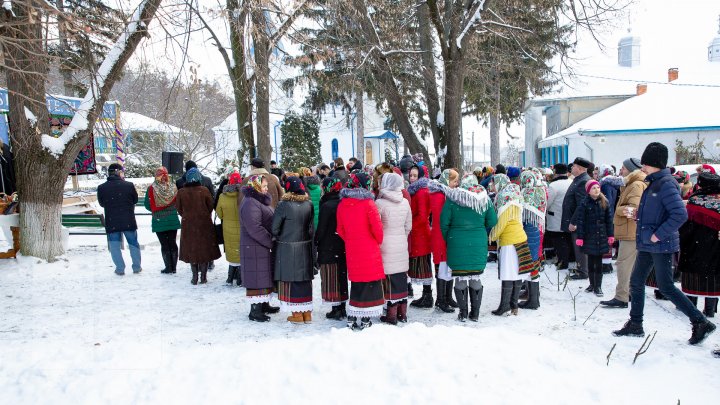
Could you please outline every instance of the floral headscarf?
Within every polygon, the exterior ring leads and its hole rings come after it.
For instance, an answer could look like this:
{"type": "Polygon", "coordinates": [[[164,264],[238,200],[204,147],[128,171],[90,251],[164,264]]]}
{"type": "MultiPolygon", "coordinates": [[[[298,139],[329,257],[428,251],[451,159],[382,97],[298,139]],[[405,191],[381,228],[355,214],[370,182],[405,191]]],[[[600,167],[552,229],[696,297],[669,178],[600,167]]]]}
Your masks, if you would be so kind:
{"type": "Polygon", "coordinates": [[[500,193],[504,187],[511,183],[510,179],[507,175],[503,174],[497,174],[493,176],[493,180],[495,191],[496,193],[500,193]]]}
{"type": "Polygon", "coordinates": [[[491,231],[490,236],[490,241],[497,241],[510,221],[522,221],[523,199],[520,187],[514,183],[510,183],[503,187],[496,197],[495,202],[497,212],[498,222],[491,231]]]}
{"type": "Polygon", "coordinates": [[[545,214],[547,210],[547,194],[544,186],[541,180],[537,178],[537,173],[530,171],[523,171],[520,177],[521,185],[521,191],[523,199],[523,222],[531,224],[539,228],[542,232],[544,227],[545,219],[545,214]]]}
{"type": "Polygon", "coordinates": [[[338,178],[332,177],[327,177],[323,180],[322,187],[324,194],[338,192],[342,189],[342,182],[338,178]]]}
{"type": "Polygon", "coordinates": [[[677,171],[673,175],[680,184],[684,184],[690,181],[690,177],[688,173],[685,171],[677,171]]]}
{"type": "Polygon", "coordinates": [[[522,206],[524,200],[522,194],[520,187],[515,184],[511,183],[504,186],[495,199],[495,204],[499,214],[503,208],[505,208],[510,205],[522,206]]]}
{"type": "Polygon", "coordinates": [[[477,178],[474,174],[467,174],[465,175],[464,175],[460,183],[460,187],[464,189],[468,190],[472,187],[480,185],[479,184],[477,178]]]}
{"type": "Polygon", "coordinates": [[[346,187],[350,189],[359,188],[363,188],[369,190],[371,187],[371,179],[366,173],[362,172],[359,172],[350,174],[346,187]]]}
{"type": "Polygon", "coordinates": [[[230,185],[240,184],[242,181],[242,175],[241,177],[240,173],[234,172],[233,173],[229,175],[228,182],[229,186],[230,185]]]}
{"type": "Polygon", "coordinates": [[[172,204],[176,197],[177,191],[176,184],[169,179],[167,168],[161,167],[155,171],[155,180],[152,185],[153,192],[153,196],[156,207],[166,207],[172,204]]]}
{"type": "Polygon", "coordinates": [[[305,187],[302,181],[299,177],[292,176],[287,178],[285,184],[285,188],[288,193],[292,193],[298,195],[305,195],[306,193],[305,187]]]}
{"type": "Polygon", "coordinates": [[[453,169],[446,169],[444,170],[443,170],[439,178],[438,177],[438,182],[443,185],[449,187],[449,183],[452,172],[457,172],[453,169]]]}
{"type": "Polygon", "coordinates": [[[256,191],[260,193],[262,193],[262,182],[264,178],[264,175],[260,174],[259,175],[255,175],[251,176],[248,182],[248,186],[252,188],[256,191]]]}

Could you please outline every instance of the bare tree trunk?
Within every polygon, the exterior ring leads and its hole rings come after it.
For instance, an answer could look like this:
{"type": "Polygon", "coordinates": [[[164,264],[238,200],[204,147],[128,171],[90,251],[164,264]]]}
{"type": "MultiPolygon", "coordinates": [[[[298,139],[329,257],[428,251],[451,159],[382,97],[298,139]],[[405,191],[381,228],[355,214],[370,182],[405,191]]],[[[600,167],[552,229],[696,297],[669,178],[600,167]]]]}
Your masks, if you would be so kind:
{"type": "Polygon", "coordinates": [[[441,110],[436,78],[436,69],[434,56],[433,43],[430,27],[430,17],[427,3],[421,3],[418,7],[419,39],[420,48],[423,52],[421,57],[422,63],[422,73],[424,84],[424,94],[428,110],[428,116],[430,124],[430,128],[433,138],[433,142],[436,153],[448,143],[444,138],[444,128],[439,125],[438,115],[441,110]]]}
{"type": "Polygon", "coordinates": [[[447,149],[444,160],[441,164],[443,168],[448,168],[455,167],[459,168],[463,166],[462,158],[462,154],[460,150],[462,125],[461,122],[462,118],[461,109],[464,94],[463,85],[465,69],[465,64],[461,54],[454,59],[446,60],[445,65],[446,78],[444,116],[445,114],[445,139],[447,139],[447,149]]]}
{"type": "Polygon", "coordinates": [[[357,150],[356,157],[365,164],[368,158],[365,154],[364,139],[364,108],[363,101],[364,93],[362,89],[357,89],[355,98],[356,120],[356,140],[357,150]]]}
{"type": "Polygon", "coordinates": [[[255,80],[257,116],[256,119],[258,156],[263,159],[268,168],[271,159],[272,147],[270,140],[270,113],[269,109],[270,97],[269,90],[270,72],[269,59],[270,55],[267,22],[263,8],[256,4],[251,13],[254,26],[253,35],[254,39],[255,75],[255,80]]]}
{"type": "Polygon", "coordinates": [[[500,123],[499,121],[499,117],[497,113],[491,113],[489,118],[490,124],[490,149],[491,165],[495,166],[500,163],[500,148],[499,127],[500,123]]]}
{"type": "MultiPolygon", "coordinates": [[[[230,38],[232,54],[229,71],[232,83],[236,109],[236,118],[241,149],[237,152],[240,165],[246,156],[253,157],[257,155],[253,129],[252,104],[250,87],[247,76],[247,66],[244,24],[247,14],[246,8],[241,10],[237,0],[227,0],[228,18],[230,29],[230,38]]],[[[223,46],[218,44],[221,49],[223,46]]]]}

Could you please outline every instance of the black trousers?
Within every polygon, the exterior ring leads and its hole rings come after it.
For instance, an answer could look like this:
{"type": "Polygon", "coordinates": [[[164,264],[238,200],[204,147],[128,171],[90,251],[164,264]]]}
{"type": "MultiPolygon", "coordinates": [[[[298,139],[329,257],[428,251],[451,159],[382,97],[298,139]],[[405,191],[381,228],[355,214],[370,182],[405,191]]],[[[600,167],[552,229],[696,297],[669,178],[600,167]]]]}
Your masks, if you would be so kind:
{"type": "Polygon", "coordinates": [[[593,276],[596,274],[602,274],[602,255],[592,255],[588,254],[587,257],[588,274],[591,280],[594,280],[593,276]]]}
{"type": "Polygon", "coordinates": [[[161,247],[161,251],[163,254],[174,253],[178,253],[178,247],[176,242],[177,230],[168,230],[170,231],[157,232],[156,234],[159,240],[161,247]]]}
{"type": "Polygon", "coordinates": [[[566,264],[571,261],[571,249],[572,251],[570,234],[563,232],[556,232],[548,231],[545,235],[546,238],[549,238],[558,258],[558,262],[562,262],[566,264]]]}

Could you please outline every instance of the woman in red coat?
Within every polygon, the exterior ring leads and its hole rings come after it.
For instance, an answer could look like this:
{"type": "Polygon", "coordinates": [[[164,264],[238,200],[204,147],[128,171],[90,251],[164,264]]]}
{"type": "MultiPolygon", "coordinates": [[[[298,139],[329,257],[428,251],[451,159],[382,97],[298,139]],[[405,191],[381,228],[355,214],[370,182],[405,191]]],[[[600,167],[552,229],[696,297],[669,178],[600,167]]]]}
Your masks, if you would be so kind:
{"type": "Polygon", "coordinates": [[[432,216],[431,239],[432,256],[435,267],[437,294],[437,300],[435,306],[445,313],[453,313],[458,306],[457,302],[452,298],[452,294],[454,285],[451,271],[447,265],[447,253],[446,244],[441,231],[440,218],[445,202],[445,187],[454,188],[458,187],[460,181],[458,172],[454,169],[447,169],[442,172],[440,178],[436,181],[431,181],[428,187],[430,194],[430,203],[432,216]]]}
{"type": "Polygon", "coordinates": [[[423,293],[421,298],[413,301],[410,305],[419,308],[433,308],[432,288],[433,274],[430,266],[431,240],[430,218],[431,214],[430,193],[428,189],[429,179],[424,176],[424,171],[415,164],[409,171],[409,184],[408,191],[411,195],[412,229],[410,236],[409,269],[409,277],[413,283],[423,285],[423,293]]]}
{"type": "Polygon", "coordinates": [[[341,200],[337,210],[337,233],[345,243],[346,257],[348,277],[351,282],[349,303],[347,311],[348,317],[348,328],[359,330],[372,326],[371,317],[382,315],[383,306],[385,302],[382,287],[382,281],[385,277],[380,247],[383,240],[383,226],[371,190],[371,178],[363,172],[350,174],[346,187],[340,193],[341,200]],[[361,317],[361,325],[357,324],[357,317],[361,317]]]}

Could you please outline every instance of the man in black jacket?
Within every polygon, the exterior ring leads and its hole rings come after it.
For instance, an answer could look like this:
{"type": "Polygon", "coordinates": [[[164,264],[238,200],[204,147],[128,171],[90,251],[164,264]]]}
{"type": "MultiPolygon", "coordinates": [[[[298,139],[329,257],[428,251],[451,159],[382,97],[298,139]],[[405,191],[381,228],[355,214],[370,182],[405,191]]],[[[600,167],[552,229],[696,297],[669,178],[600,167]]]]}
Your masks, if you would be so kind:
{"type": "Polygon", "coordinates": [[[574,248],[577,265],[576,274],[570,277],[575,280],[588,278],[587,257],[575,243],[577,238],[576,232],[576,225],[571,222],[577,209],[586,196],[585,183],[591,179],[586,170],[593,164],[584,158],[579,157],[574,160],[571,171],[574,179],[568,189],[563,201],[561,231],[571,233],[572,245],[574,248]]]}
{"type": "MultiPolygon", "coordinates": [[[[186,181],[186,172],[192,168],[197,168],[197,164],[192,160],[188,160],[185,165],[185,172],[181,178],[176,181],[176,187],[179,189],[185,185],[186,181]]],[[[211,179],[208,177],[203,175],[201,184],[207,188],[210,192],[212,196],[215,196],[215,189],[211,179]]]]}
{"type": "Polygon", "coordinates": [[[104,208],[105,225],[110,254],[116,268],[115,273],[119,275],[124,275],[125,263],[122,256],[121,248],[123,234],[128,244],[132,261],[133,274],[141,272],[141,256],[139,243],[137,237],[137,224],[135,218],[135,205],[138,201],[138,195],[133,184],[123,179],[123,170],[121,165],[114,163],[109,166],[107,181],[98,187],[97,196],[100,206],[104,208]]]}

